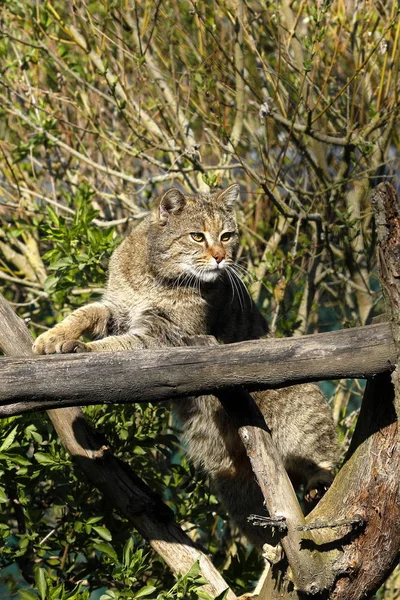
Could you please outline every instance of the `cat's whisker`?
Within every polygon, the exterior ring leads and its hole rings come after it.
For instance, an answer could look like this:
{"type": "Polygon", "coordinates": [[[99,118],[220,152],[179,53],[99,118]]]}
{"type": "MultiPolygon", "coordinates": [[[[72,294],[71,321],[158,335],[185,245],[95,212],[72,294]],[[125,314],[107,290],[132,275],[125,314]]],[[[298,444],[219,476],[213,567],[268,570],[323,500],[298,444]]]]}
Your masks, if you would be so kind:
{"type": "Polygon", "coordinates": [[[234,269],[229,266],[228,265],[227,272],[231,271],[232,276],[236,281],[244,302],[244,298],[245,298],[244,292],[246,293],[248,301],[250,301],[249,302],[251,306],[252,300],[252,299],[248,289],[244,282],[241,279],[234,269]]]}
{"type": "Polygon", "coordinates": [[[242,312],[246,311],[245,310],[245,295],[243,291],[243,287],[245,287],[240,278],[236,275],[234,271],[231,271],[232,278],[235,282],[238,290],[238,296],[240,297],[241,301],[242,312]]]}
{"type": "Polygon", "coordinates": [[[226,269],[228,276],[232,286],[233,291],[236,292],[240,307],[242,313],[243,311],[244,313],[244,308],[242,292],[236,281],[234,276],[234,272],[229,270],[230,269],[226,269]]]}
{"type": "Polygon", "coordinates": [[[189,273],[187,276],[186,282],[187,286],[190,290],[192,295],[196,295],[197,293],[198,277],[195,275],[197,274],[189,273]]]}
{"type": "Polygon", "coordinates": [[[232,305],[235,297],[235,288],[233,284],[231,276],[228,270],[226,270],[226,272],[230,285],[232,295],[231,299],[231,303],[232,305]]]}
{"type": "Polygon", "coordinates": [[[198,287],[198,292],[200,296],[201,294],[201,281],[204,281],[204,272],[205,274],[207,272],[207,268],[203,266],[198,268],[198,273],[199,273],[197,281],[198,287]]]}
{"type": "Polygon", "coordinates": [[[198,293],[201,297],[201,280],[200,276],[197,280],[198,292],[198,293]]]}
{"type": "Polygon", "coordinates": [[[237,287],[238,293],[238,295],[240,299],[240,303],[242,312],[245,312],[245,296],[242,289],[242,285],[243,285],[239,277],[238,278],[234,272],[235,271],[231,271],[232,278],[235,282],[237,287]]]}
{"type": "Polygon", "coordinates": [[[244,284],[243,280],[248,281],[249,283],[255,279],[254,275],[249,271],[240,265],[236,265],[238,264],[232,262],[227,265],[227,269],[228,268],[235,272],[237,276],[239,276],[242,282],[244,284]]]}
{"type": "Polygon", "coordinates": [[[250,282],[254,282],[256,278],[254,274],[245,267],[242,265],[235,263],[231,262],[233,263],[229,263],[229,266],[237,271],[244,279],[249,281],[250,282]]]}

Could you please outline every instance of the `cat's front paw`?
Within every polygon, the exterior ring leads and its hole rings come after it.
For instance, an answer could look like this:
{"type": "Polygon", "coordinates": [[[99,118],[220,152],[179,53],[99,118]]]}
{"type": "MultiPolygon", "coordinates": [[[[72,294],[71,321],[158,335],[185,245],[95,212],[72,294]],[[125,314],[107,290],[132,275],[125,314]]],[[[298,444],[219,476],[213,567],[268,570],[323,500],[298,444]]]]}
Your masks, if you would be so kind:
{"type": "Polygon", "coordinates": [[[78,340],[67,340],[61,344],[59,352],[64,354],[75,353],[84,353],[91,352],[92,350],[89,345],[85,343],[78,340]]]}
{"type": "Polygon", "coordinates": [[[60,345],[65,341],[65,337],[61,334],[57,332],[52,329],[40,335],[35,341],[33,345],[32,349],[35,354],[44,355],[58,353],[60,352],[60,345]]]}
{"type": "Polygon", "coordinates": [[[34,343],[32,349],[35,354],[46,355],[58,353],[62,354],[71,353],[91,352],[91,348],[86,344],[78,340],[67,339],[61,332],[58,332],[51,330],[40,335],[34,343]]]}

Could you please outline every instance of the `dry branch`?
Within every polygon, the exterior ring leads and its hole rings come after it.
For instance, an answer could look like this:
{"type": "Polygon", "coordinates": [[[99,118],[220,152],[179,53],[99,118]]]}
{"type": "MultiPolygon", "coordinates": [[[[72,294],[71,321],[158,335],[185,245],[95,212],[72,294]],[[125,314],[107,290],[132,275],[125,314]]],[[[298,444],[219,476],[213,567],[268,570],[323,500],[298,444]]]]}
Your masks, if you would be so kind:
{"type": "Polygon", "coordinates": [[[325,571],[322,567],[322,557],[309,549],[313,547],[313,536],[304,530],[305,520],[295,493],[280,456],[272,440],[271,434],[260,410],[251,395],[246,390],[236,389],[220,393],[219,397],[226,411],[237,428],[264,498],[266,507],[273,520],[284,516],[283,524],[286,529],[280,540],[292,572],[292,579],[296,589],[302,592],[314,594],[329,587],[332,582],[332,574],[330,570],[325,571]]]}
{"type": "Polygon", "coordinates": [[[0,391],[0,416],[7,416],[33,410],[44,410],[49,408],[108,403],[124,403],[158,401],[195,394],[212,393],[228,387],[244,386],[250,390],[283,387],[296,383],[341,378],[365,378],[386,371],[394,366],[395,352],[388,324],[383,323],[375,325],[295,338],[261,340],[221,346],[215,349],[201,347],[112,353],[99,353],[79,355],[63,355],[20,359],[16,358],[0,358],[0,376],[2,383],[0,391]]]}
{"type": "MultiPolygon", "coordinates": [[[[86,475],[89,481],[110,499],[111,503],[124,517],[128,519],[175,573],[186,573],[197,560],[203,574],[210,583],[203,588],[210,594],[216,595],[229,587],[206,555],[200,551],[174,520],[171,511],[149,487],[134,473],[130,467],[114,456],[104,436],[98,434],[84,416],[80,408],[49,410],[49,415],[62,443],[86,475]]],[[[0,293],[0,348],[5,354],[23,357],[22,363],[32,355],[31,347],[33,341],[23,321],[17,317],[0,293]]],[[[230,589],[227,598],[233,600],[237,597],[230,589]]]]}

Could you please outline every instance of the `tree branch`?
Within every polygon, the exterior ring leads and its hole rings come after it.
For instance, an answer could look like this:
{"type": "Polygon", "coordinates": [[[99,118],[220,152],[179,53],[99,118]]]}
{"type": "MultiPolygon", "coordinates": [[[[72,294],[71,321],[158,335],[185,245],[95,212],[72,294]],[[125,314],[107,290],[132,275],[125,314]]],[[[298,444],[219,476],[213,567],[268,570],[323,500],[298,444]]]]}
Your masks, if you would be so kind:
{"type": "Polygon", "coordinates": [[[295,493],[280,456],[272,440],[271,434],[261,412],[252,396],[245,390],[237,389],[220,392],[218,396],[224,408],[237,428],[238,432],[247,454],[265,500],[265,505],[272,519],[283,517],[285,532],[280,540],[292,572],[293,582],[297,590],[309,594],[315,594],[327,588],[332,584],[333,578],[331,570],[322,568],[322,557],[317,553],[309,551],[313,546],[313,535],[305,530],[305,520],[295,493]]]}

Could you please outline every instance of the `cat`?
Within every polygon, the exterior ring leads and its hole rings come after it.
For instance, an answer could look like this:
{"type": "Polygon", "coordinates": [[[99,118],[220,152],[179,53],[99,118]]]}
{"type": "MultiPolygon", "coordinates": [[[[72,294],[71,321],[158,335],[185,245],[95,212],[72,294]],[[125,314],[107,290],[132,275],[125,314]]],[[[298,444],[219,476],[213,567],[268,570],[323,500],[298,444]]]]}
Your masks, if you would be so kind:
{"type": "MultiPolygon", "coordinates": [[[[267,323],[238,277],[234,257],[240,240],[234,208],[239,196],[240,186],[233,184],[225,190],[189,196],[172,187],[158,198],[151,214],[131,231],[110,258],[108,283],[101,300],[78,309],[52,329],[40,335],[34,343],[33,350],[38,354],[101,351],[112,351],[193,344],[215,340],[222,344],[262,338],[268,335],[267,323]],[[86,343],[78,339],[84,334],[97,339],[86,343]]],[[[192,461],[209,475],[218,496],[249,541],[261,547],[267,540],[266,530],[248,523],[249,514],[265,515],[263,499],[246,454],[235,429],[217,398],[207,396],[175,401],[174,409],[182,425],[182,436],[192,461]]],[[[293,386],[286,389],[263,391],[253,395],[265,418],[292,482],[305,484],[306,500],[311,503],[330,485],[337,456],[337,442],[331,413],[318,386],[306,384],[293,386]]]]}

